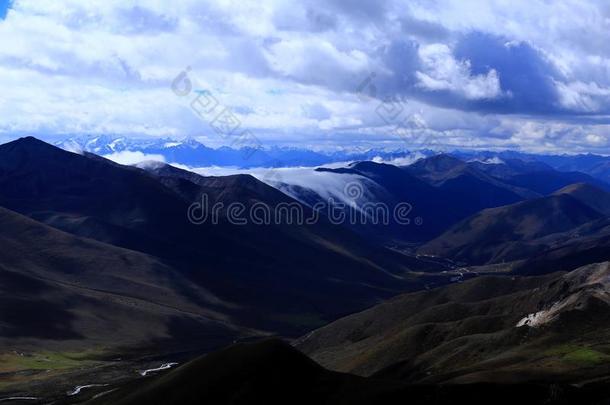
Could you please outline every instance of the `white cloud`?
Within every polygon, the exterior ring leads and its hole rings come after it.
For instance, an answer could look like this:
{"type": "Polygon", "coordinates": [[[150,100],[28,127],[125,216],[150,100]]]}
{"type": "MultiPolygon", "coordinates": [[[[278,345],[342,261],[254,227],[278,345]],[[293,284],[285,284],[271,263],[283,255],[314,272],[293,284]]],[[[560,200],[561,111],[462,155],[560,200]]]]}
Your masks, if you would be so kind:
{"type": "MultiPolygon", "coordinates": [[[[15,0],[5,20],[0,20],[0,118],[0,135],[3,139],[23,135],[101,134],[167,136],[197,136],[216,146],[231,143],[215,134],[208,124],[197,119],[185,102],[170,92],[170,81],[188,65],[198,80],[197,88],[209,90],[264,142],[307,145],[315,147],[364,143],[399,147],[426,134],[452,147],[520,147],[539,150],[598,150],[607,146],[610,100],[610,44],[606,39],[610,26],[610,8],[601,2],[568,0],[559,3],[542,0],[507,3],[502,0],[475,3],[458,0],[408,1],[365,2],[273,0],[260,1],[136,0],[15,0]],[[521,112],[517,115],[499,115],[487,106],[513,97],[504,87],[515,77],[506,77],[492,59],[483,69],[455,56],[456,44],[470,31],[502,36],[509,43],[525,43],[538,50],[553,71],[552,82],[557,93],[558,115],[521,112]],[[393,128],[376,115],[378,100],[357,98],[354,91],[369,74],[375,71],[379,96],[395,93],[409,97],[405,113],[422,117],[423,127],[409,129],[403,140],[393,135],[393,128]],[[413,41],[403,48],[395,45],[413,41]],[[600,141],[587,138],[593,133],[600,141]]],[[[518,70],[524,60],[515,61],[518,70]]]]}
{"type": "Polygon", "coordinates": [[[125,165],[136,165],[151,161],[158,162],[165,162],[165,158],[161,155],[151,154],[145,154],[141,152],[137,151],[122,151],[102,156],[105,158],[113,161],[120,164],[125,165]]]}
{"type": "Polygon", "coordinates": [[[407,166],[412,164],[419,160],[427,157],[428,156],[418,151],[407,155],[403,157],[388,160],[378,156],[372,159],[375,163],[383,163],[398,166],[407,166]]]}
{"type": "Polygon", "coordinates": [[[580,81],[566,83],[556,83],[560,96],[560,103],[567,108],[588,113],[598,111],[610,103],[610,87],[602,87],[594,82],[584,83],[580,81]]]}
{"type": "Polygon", "coordinates": [[[449,46],[442,44],[432,44],[420,48],[420,54],[425,72],[420,71],[416,72],[417,77],[419,81],[418,85],[426,90],[434,91],[445,90],[459,94],[469,100],[486,99],[493,99],[502,96],[502,91],[497,73],[494,69],[490,69],[486,74],[472,75],[469,61],[459,61],[455,59],[449,46]]]}
{"type": "Polygon", "coordinates": [[[585,139],[591,144],[594,145],[602,145],[607,143],[608,139],[596,134],[588,134],[585,139]]]}
{"type": "MultiPolygon", "coordinates": [[[[355,174],[341,174],[324,171],[316,171],[314,167],[265,168],[256,168],[248,170],[229,168],[208,167],[189,169],[194,172],[206,176],[240,174],[247,173],[297,199],[301,197],[299,189],[303,189],[313,191],[324,201],[332,200],[351,205],[354,201],[346,194],[345,189],[348,184],[356,182],[365,186],[366,192],[363,199],[372,198],[372,192],[377,186],[368,178],[355,174]]],[[[340,162],[322,167],[345,167],[348,162],[340,162]]]]}

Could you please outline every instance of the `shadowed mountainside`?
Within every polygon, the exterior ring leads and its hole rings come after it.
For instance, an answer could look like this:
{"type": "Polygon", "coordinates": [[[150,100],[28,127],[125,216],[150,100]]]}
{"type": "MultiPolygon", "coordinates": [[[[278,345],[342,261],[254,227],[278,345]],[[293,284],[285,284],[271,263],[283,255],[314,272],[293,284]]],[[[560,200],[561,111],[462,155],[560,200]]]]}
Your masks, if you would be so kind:
{"type": "MultiPolygon", "coordinates": [[[[360,233],[375,237],[380,240],[403,242],[422,242],[437,236],[453,224],[481,209],[515,202],[538,195],[528,191],[505,185],[458,160],[444,155],[439,155],[403,168],[391,165],[372,162],[357,162],[345,168],[334,169],[320,168],[316,172],[333,174],[338,176],[345,175],[346,181],[356,179],[363,192],[353,203],[361,209],[368,204],[376,204],[381,203],[393,208],[402,203],[408,203],[411,207],[408,218],[423,218],[422,224],[403,226],[392,220],[387,224],[357,224],[351,227],[360,233]],[[450,177],[442,170],[446,167],[439,161],[450,158],[452,164],[458,165],[460,170],[468,168],[467,173],[457,173],[451,179],[446,178],[444,182],[433,181],[422,173],[425,168],[436,175],[450,177]]],[[[311,190],[280,184],[281,189],[310,205],[320,202],[327,202],[311,190]]]]}
{"type": "Polygon", "coordinates": [[[190,281],[154,257],[65,233],[0,207],[0,291],[0,332],[2,347],[29,347],[39,350],[52,348],[77,350],[102,345],[111,351],[124,346],[148,346],[168,340],[196,341],[211,348],[242,335],[250,335],[255,333],[239,326],[226,313],[231,304],[223,302],[208,291],[190,281]],[[182,335],[181,323],[191,325],[190,335],[182,335]]]}
{"type": "Polygon", "coordinates": [[[355,310],[360,309],[405,290],[420,288],[425,283],[409,271],[430,267],[430,264],[384,249],[341,227],[333,226],[322,220],[310,226],[287,223],[264,225],[233,225],[223,217],[218,224],[193,225],[187,218],[188,207],[203,194],[208,194],[212,201],[239,202],[263,202],[273,208],[281,202],[294,204],[305,212],[308,208],[250,176],[206,178],[175,169],[168,173],[151,173],[139,168],[122,166],[94,155],[81,155],[67,152],[32,138],[24,138],[0,146],[0,205],[63,231],[150,256],[172,270],[175,277],[199,288],[185,291],[191,301],[203,300],[200,291],[205,291],[226,305],[222,313],[241,325],[283,333],[298,333],[355,310]]]}
{"type": "Polygon", "coordinates": [[[334,370],[401,380],[414,383],[474,383],[479,382],[518,383],[530,381],[546,381],[579,383],[607,376],[610,371],[610,288],[609,284],[610,264],[604,263],[584,267],[567,274],[557,273],[541,277],[482,277],[444,288],[402,295],[363,312],[351,315],[305,336],[296,346],[321,364],[334,370]]]}
{"type": "Polygon", "coordinates": [[[607,397],[603,386],[578,388],[565,385],[533,384],[506,385],[496,384],[452,385],[437,386],[423,385],[408,385],[391,379],[365,378],[326,370],[285,343],[274,339],[257,343],[236,345],[193,361],[163,376],[147,381],[139,381],[87,402],[92,405],[143,405],[170,404],[193,405],[205,403],[220,405],[255,404],[374,404],[429,404],[440,405],[460,403],[479,404],[513,404],[520,401],[530,404],[558,404],[576,400],[583,404],[593,403],[607,397]]]}
{"type": "Polygon", "coordinates": [[[471,265],[476,264],[496,263],[524,258],[539,252],[544,246],[536,245],[535,240],[549,235],[568,231],[589,222],[603,218],[603,214],[566,193],[530,200],[507,206],[487,209],[457,224],[442,235],[419,248],[420,253],[449,257],[471,265]]]}

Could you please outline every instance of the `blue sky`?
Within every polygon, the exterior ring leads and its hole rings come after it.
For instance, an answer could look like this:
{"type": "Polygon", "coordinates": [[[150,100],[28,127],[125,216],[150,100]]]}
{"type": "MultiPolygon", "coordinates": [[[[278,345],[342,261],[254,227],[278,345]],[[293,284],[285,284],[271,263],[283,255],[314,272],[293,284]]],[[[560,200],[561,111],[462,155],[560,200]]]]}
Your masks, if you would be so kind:
{"type": "Polygon", "coordinates": [[[4,19],[10,6],[10,4],[12,0],[0,0],[0,19],[4,19]]]}
{"type": "MultiPolygon", "coordinates": [[[[213,147],[231,142],[215,133],[207,121],[199,119],[189,106],[190,96],[179,97],[171,91],[171,83],[188,65],[190,78],[196,89],[204,89],[264,143],[330,148],[352,145],[395,148],[429,146],[516,149],[537,152],[587,152],[610,153],[610,3],[603,1],[531,1],[391,0],[371,1],[339,0],[177,1],[62,0],[14,0],[9,13],[0,22],[0,85],[4,89],[0,105],[0,140],[28,134],[49,138],[80,134],[108,134],[138,137],[196,137],[213,147]]],[[[7,0],[0,0],[0,17],[6,12],[7,0]]]]}

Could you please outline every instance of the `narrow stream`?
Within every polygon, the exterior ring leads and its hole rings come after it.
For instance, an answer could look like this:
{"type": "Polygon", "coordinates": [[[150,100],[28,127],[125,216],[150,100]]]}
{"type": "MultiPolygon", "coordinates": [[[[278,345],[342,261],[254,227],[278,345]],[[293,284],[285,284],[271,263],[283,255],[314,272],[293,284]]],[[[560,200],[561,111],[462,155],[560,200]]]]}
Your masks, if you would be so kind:
{"type": "Polygon", "coordinates": [[[172,362],[168,363],[166,363],[161,365],[160,367],[151,369],[144,370],[139,372],[141,376],[146,376],[150,373],[166,370],[178,365],[178,363],[172,362]]]}

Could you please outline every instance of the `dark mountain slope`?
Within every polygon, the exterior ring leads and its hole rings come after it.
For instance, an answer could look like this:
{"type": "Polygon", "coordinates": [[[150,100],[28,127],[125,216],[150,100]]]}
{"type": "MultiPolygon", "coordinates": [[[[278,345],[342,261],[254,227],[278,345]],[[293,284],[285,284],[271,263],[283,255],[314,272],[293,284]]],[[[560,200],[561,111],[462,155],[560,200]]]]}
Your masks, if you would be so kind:
{"type": "Polygon", "coordinates": [[[502,207],[487,209],[457,224],[438,238],[429,242],[420,248],[421,253],[453,258],[471,265],[517,260],[540,251],[545,247],[533,242],[548,235],[568,231],[586,223],[603,218],[602,214],[568,194],[563,193],[547,197],[527,201],[502,207]]]}
{"type": "MultiPolygon", "coordinates": [[[[532,198],[550,194],[562,188],[575,183],[586,183],[610,192],[610,186],[606,183],[587,174],[576,171],[559,171],[544,163],[534,160],[506,159],[498,162],[490,161],[463,161],[453,156],[440,154],[426,159],[420,160],[405,169],[412,174],[434,185],[446,185],[446,187],[453,187],[460,184],[472,186],[478,184],[476,190],[481,187],[481,183],[486,184],[487,192],[483,196],[503,196],[498,188],[512,192],[524,198],[532,198]],[[496,188],[490,188],[491,184],[496,188]]],[[[504,204],[488,205],[486,207],[509,204],[505,202],[504,204]]]]}
{"type": "Polygon", "coordinates": [[[610,216],[610,192],[604,190],[588,183],[578,183],[576,184],[572,184],[561,189],[555,192],[556,195],[562,194],[566,194],[571,196],[606,216],[610,216]]]}
{"type": "Polygon", "coordinates": [[[88,232],[87,236],[131,249],[164,256],[172,256],[172,245],[167,239],[177,238],[186,224],[186,217],[180,221],[169,217],[184,211],[184,204],[178,203],[171,191],[153,179],[143,176],[140,170],[122,167],[104,159],[91,156],[91,158],[64,151],[32,138],[25,138],[0,146],[0,205],[72,232],[88,232]],[[100,232],[96,236],[85,224],[94,225],[100,232]],[[165,229],[166,235],[159,235],[157,229],[165,229]]]}
{"type": "Polygon", "coordinates": [[[388,400],[404,389],[399,383],[381,381],[377,384],[362,378],[327,371],[287,344],[277,340],[270,340],[259,343],[236,345],[194,361],[158,379],[124,389],[92,403],[133,404],[193,404],[209,403],[218,405],[225,404],[273,404],[358,403],[365,404],[375,400],[388,400]]]}
{"type": "Polygon", "coordinates": [[[534,158],[546,163],[551,166],[560,171],[576,171],[586,173],[605,182],[606,184],[610,183],[610,160],[608,156],[604,156],[589,154],[583,154],[579,155],[549,155],[535,156],[534,158]]]}
{"type": "Polygon", "coordinates": [[[497,161],[493,156],[484,161],[476,160],[468,161],[468,164],[478,170],[498,179],[504,180],[519,175],[535,172],[552,171],[553,168],[541,162],[523,160],[512,158],[507,158],[497,161]]]}
{"type": "Polygon", "coordinates": [[[421,159],[406,167],[408,167],[407,171],[413,175],[426,181],[433,184],[439,184],[451,178],[461,175],[467,167],[467,164],[461,160],[445,154],[440,154],[427,158],[421,159]]]}
{"type": "Polygon", "coordinates": [[[409,173],[445,191],[465,194],[464,198],[471,198],[470,203],[482,208],[488,208],[511,203],[538,196],[538,194],[527,189],[514,186],[488,174],[475,164],[466,162],[448,155],[443,154],[420,160],[405,168],[409,173]],[[469,189],[469,193],[464,192],[469,189]]]}
{"type": "MultiPolygon", "coordinates": [[[[181,195],[189,202],[200,200],[202,195],[209,197],[210,203],[222,203],[224,213],[226,208],[230,203],[239,202],[247,208],[257,205],[264,204],[273,210],[280,204],[298,205],[302,210],[305,218],[310,218],[314,216],[312,210],[308,207],[296,202],[293,198],[249,175],[237,175],[218,177],[206,177],[170,166],[158,164],[146,170],[157,177],[161,182],[181,195]]],[[[330,240],[338,241],[350,250],[368,258],[371,262],[383,265],[387,263],[389,269],[395,268],[398,261],[403,268],[414,270],[439,270],[439,266],[431,266],[412,257],[399,255],[366,242],[367,238],[363,238],[349,231],[344,226],[331,224],[323,212],[319,212],[317,222],[304,227],[298,227],[287,224],[271,224],[261,229],[256,229],[256,233],[274,233],[290,239],[304,230],[330,240]]]]}
{"type": "Polygon", "coordinates": [[[335,370],[422,383],[466,383],[481,382],[514,383],[528,381],[546,381],[579,383],[597,378],[606,378],[610,370],[610,301],[609,286],[610,264],[604,263],[584,267],[567,274],[557,273],[543,277],[531,278],[482,277],[440,289],[403,295],[378,306],[335,322],[302,338],[297,346],[323,365],[335,370]]]}
{"type": "Polygon", "coordinates": [[[590,222],[566,232],[552,235],[533,242],[546,247],[534,256],[524,258],[512,266],[512,272],[519,274],[542,274],[557,271],[568,271],[592,263],[610,261],[610,219],[603,218],[598,220],[590,222]]]}
{"type": "Polygon", "coordinates": [[[104,345],[109,351],[124,346],[149,346],[170,338],[186,343],[199,339],[203,334],[209,338],[206,342],[197,342],[211,348],[237,336],[250,333],[223,314],[232,304],[222,301],[209,292],[177,274],[174,270],[150,256],[71,235],[39,223],[14,212],[0,208],[0,307],[0,334],[3,347],[24,346],[25,342],[41,342],[33,344],[37,350],[50,347],[90,348],[95,345],[104,345]],[[192,335],[175,335],[170,326],[182,322],[192,324],[192,335]]]}
{"type": "Polygon", "coordinates": [[[129,385],[87,402],[92,405],[135,405],[178,404],[185,405],[212,404],[216,405],[263,404],[267,405],[282,404],[432,404],[439,405],[460,403],[479,404],[513,404],[520,401],[530,404],[557,404],[578,399],[579,403],[588,404],[605,398],[604,386],[577,388],[567,386],[539,384],[504,385],[490,384],[431,386],[412,386],[390,380],[358,377],[326,370],[281,341],[270,340],[252,344],[240,344],[191,362],[163,376],[129,385]]]}
{"type": "MultiPolygon", "coordinates": [[[[520,174],[553,171],[567,173],[569,177],[575,173],[585,174],[599,181],[606,186],[610,183],[610,157],[590,154],[572,155],[551,155],[529,154],[512,151],[496,152],[484,152],[454,152],[451,154],[461,158],[470,159],[474,159],[488,163],[487,167],[498,174],[498,169],[502,170],[502,167],[513,166],[515,162],[520,162],[521,167],[527,165],[528,169],[520,174]]],[[[584,180],[579,180],[574,178],[566,184],[568,184],[580,181],[591,182],[584,180]]]]}
{"type": "Polygon", "coordinates": [[[610,186],[606,183],[596,179],[586,174],[578,172],[561,172],[553,170],[547,170],[545,171],[538,171],[519,174],[505,180],[506,182],[518,187],[526,188],[544,195],[550,194],[562,188],[575,183],[585,183],[590,184],[610,192],[610,186]]]}
{"type": "MultiPolygon", "coordinates": [[[[423,242],[435,237],[457,222],[483,209],[516,202],[536,195],[528,191],[505,185],[498,180],[477,171],[461,161],[445,155],[439,155],[434,157],[421,160],[413,165],[403,168],[391,165],[371,162],[359,162],[342,169],[316,169],[320,171],[361,176],[365,181],[361,185],[365,192],[362,201],[356,201],[357,205],[367,202],[379,202],[394,208],[398,203],[408,203],[412,208],[410,218],[422,218],[422,224],[417,226],[401,226],[392,222],[387,226],[370,226],[355,228],[362,233],[377,235],[381,239],[392,239],[409,242],[423,242]]],[[[306,192],[296,190],[300,198],[311,203],[311,199],[306,192]]]]}
{"type": "Polygon", "coordinates": [[[366,226],[354,227],[362,233],[376,235],[382,239],[391,236],[398,240],[407,241],[420,241],[427,240],[443,231],[448,225],[457,221],[462,215],[459,209],[455,207],[448,207],[443,202],[443,194],[438,190],[396,166],[371,162],[358,162],[346,168],[336,169],[319,168],[318,171],[361,176],[368,182],[360,184],[364,192],[363,197],[354,201],[359,207],[368,202],[384,204],[392,209],[401,203],[408,203],[412,208],[408,218],[413,219],[417,217],[423,218],[423,225],[417,226],[412,224],[402,225],[393,220],[388,225],[374,226],[370,224],[366,226]]]}
{"type": "Polygon", "coordinates": [[[171,177],[160,178],[138,168],[121,166],[96,156],[69,153],[32,138],[26,138],[0,146],[0,205],[4,206],[68,232],[151,255],[177,271],[179,275],[215,294],[220,300],[237,304],[229,315],[254,327],[286,332],[305,329],[354,310],[358,310],[405,289],[416,288],[419,282],[407,272],[421,264],[417,261],[376,246],[340,227],[332,227],[321,223],[311,226],[285,224],[266,226],[252,225],[233,225],[225,219],[216,224],[193,225],[186,217],[192,198],[208,192],[216,198],[227,202],[260,201],[272,206],[281,200],[290,201],[305,210],[300,204],[249,176],[204,180],[193,176],[196,182],[205,182],[204,187],[184,178],[180,179],[180,184],[169,183],[171,177]]]}
{"type": "Polygon", "coordinates": [[[138,165],[158,179],[165,185],[182,196],[190,203],[196,201],[203,194],[207,195],[212,203],[220,202],[226,205],[235,202],[240,202],[249,207],[256,203],[264,203],[274,207],[280,203],[295,203],[293,199],[280,191],[258,180],[251,175],[243,174],[224,176],[212,176],[206,177],[163,163],[152,162],[138,165]]]}
{"type": "MultiPolygon", "coordinates": [[[[343,168],[317,168],[317,172],[333,174],[335,178],[326,180],[335,188],[343,181],[346,189],[355,182],[360,190],[358,198],[353,198],[345,193],[338,198],[342,204],[347,200],[348,210],[351,203],[360,209],[366,205],[384,205],[392,208],[405,203],[410,205],[409,217],[416,226],[408,226],[392,220],[387,224],[355,223],[351,228],[368,237],[373,237],[389,245],[405,246],[428,241],[438,236],[456,223],[484,209],[506,205],[543,196],[538,192],[511,184],[507,180],[531,170],[540,170],[541,165],[513,162],[509,166],[505,164],[496,165],[473,162],[468,163],[448,155],[441,154],[418,161],[410,166],[402,167],[372,162],[357,162],[343,168]],[[492,166],[498,169],[486,172],[492,166]]],[[[277,187],[299,200],[311,206],[318,203],[329,204],[326,193],[314,190],[315,186],[306,185],[286,184],[280,182],[277,187]]],[[[315,177],[309,181],[315,182],[315,177]]]]}
{"type": "Polygon", "coordinates": [[[499,181],[475,169],[464,162],[446,155],[439,155],[420,160],[412,165],[401,168],[369,162],[362,162],[354,166],[355,170],[385,186],[389,190],[401,191],[405,195],[413,194],[418,197],[421,205],[430,205],[432,209],[441,208],[454,217],[463,218],[482,209],[511,203],[537,196],[533,193],[504,184],[499,181]],[[444,203],[449,199],[453,202],[449,205],[444,203]],[[400,174],[396,169],[400,169],[404,173],[400,174]]]}

